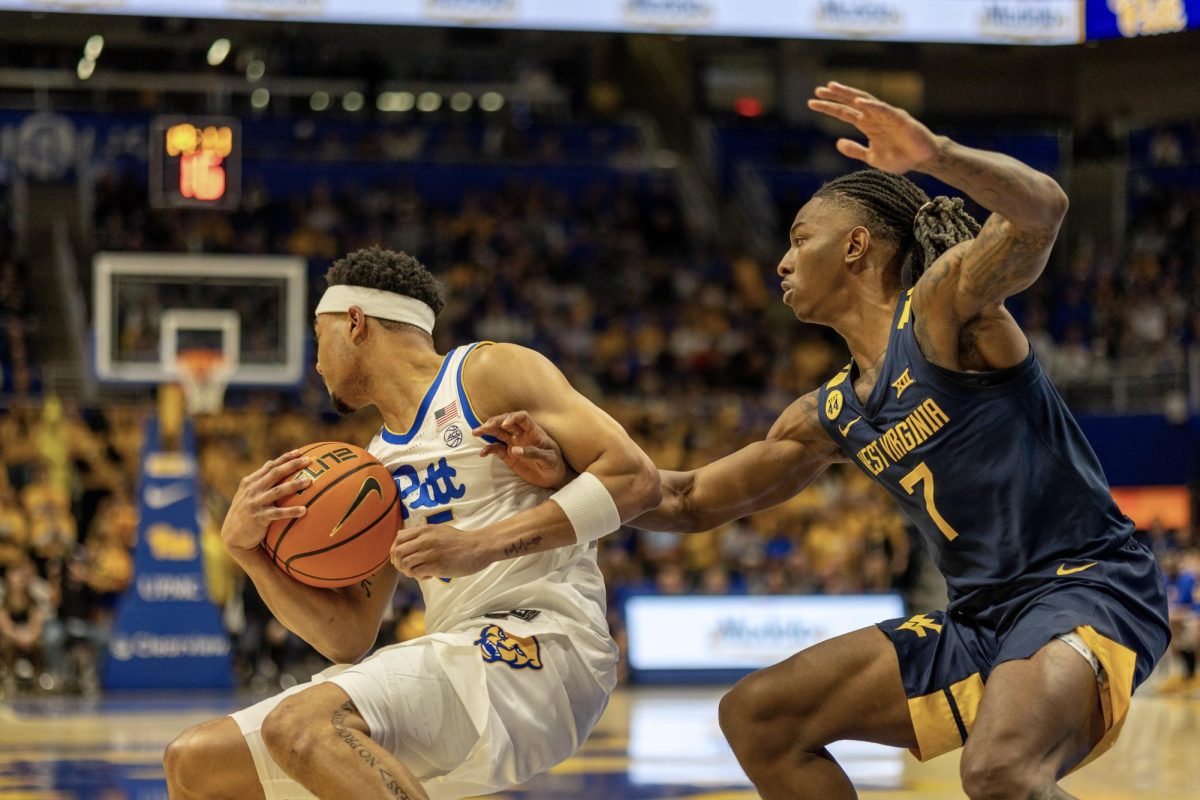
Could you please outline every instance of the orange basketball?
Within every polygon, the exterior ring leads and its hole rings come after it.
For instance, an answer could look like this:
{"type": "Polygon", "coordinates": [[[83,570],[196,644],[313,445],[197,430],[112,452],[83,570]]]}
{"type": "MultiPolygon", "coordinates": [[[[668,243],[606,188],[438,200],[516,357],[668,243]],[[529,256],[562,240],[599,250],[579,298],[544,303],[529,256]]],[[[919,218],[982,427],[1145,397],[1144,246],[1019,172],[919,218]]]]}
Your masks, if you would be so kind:
{"type": "MultiPolygon", "coordinates": [[[[398,491],[390,473],[384,465],[362,448],[344,442],[320,442],[304,447],[301,452],[314,460],[305,470],[314,480],[309,486],[278,501],[279,506],[305,505],[307,513],[301,518],[277,520],[270,525],[263,545],[281,569],[297,580],[317,587],[339,587],[354,584],[372,575],[388,561],[391,545],[402,522],[398,491]]],[[[285,480],[297,478],[298,472],[285,480]]]]}

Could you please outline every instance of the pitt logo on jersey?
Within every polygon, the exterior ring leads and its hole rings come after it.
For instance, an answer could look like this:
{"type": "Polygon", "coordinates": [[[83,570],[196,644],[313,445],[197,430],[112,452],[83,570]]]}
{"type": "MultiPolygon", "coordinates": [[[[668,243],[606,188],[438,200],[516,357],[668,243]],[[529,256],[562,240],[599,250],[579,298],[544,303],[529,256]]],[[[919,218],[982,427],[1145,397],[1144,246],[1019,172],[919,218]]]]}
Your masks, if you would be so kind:
{"type": "Polygon", "coordinates": [[[536,637],[522,637],[509,634],[497,625],[488,625],[482,629],[480,639],[473,643],[480,647],[483,660],[489,663],[502,662],[514,669],[528,668],[537,670],[542,668],[539,651],[539,647],[536,637]]]}
{"type": "Polygon", "coordinates": [[[400,495],[403,519],[408,520],[409,509],[430,509],[449,504],[453,500],[460,499],[466,494],[467,488],[464,484],[456,483],[457,470],[448,464],[447,459],[443,457],[435,464],[429,464],[424,471],[423,477],[413,466],[402,464],[393,471],[393,478],[398,488],[400,495]]]}

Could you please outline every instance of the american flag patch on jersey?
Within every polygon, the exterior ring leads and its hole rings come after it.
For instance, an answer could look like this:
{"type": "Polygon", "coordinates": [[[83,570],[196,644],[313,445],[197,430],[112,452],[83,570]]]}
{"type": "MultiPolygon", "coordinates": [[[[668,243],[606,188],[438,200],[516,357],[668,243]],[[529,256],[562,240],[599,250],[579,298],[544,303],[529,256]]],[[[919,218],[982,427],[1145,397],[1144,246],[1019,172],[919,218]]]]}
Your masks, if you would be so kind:
{"type": "Polygon", "coordinates": [[[450,422],[458,416],[458,402],[455,401],[441,409],[435,410],[435,426],[439,429],[450,422]]]}

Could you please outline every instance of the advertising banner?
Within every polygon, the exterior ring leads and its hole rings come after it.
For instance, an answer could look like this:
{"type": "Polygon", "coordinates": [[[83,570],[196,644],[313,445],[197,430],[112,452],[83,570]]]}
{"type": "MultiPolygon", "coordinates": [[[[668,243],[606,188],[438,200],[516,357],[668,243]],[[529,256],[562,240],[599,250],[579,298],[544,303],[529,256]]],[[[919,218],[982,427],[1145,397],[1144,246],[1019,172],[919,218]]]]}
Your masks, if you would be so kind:
{"type": "Polygon", "coordinates": [[[228,688],[232,686],[231,647],[217,609],[208,598],[201,555],[197,517],[198,479],[195,459],[188,447],[182,452],[159,452],[156,419],[147,423],[139,497],[138,538],[134,553],[134,580],[119,602],[104,673],[105,689],[228,688]]]}
{"type": "Polygon", "coordinates": [[[104,0],[0,0],[0,9],[53,12],[62,11],[158,16],[254,18],[281,20],[527,29],[671,33],[792,38],[859,39],[980,43],[1078,44],[1083,32],[1080,0],[598,0],[588,3],[564,3],[559,0],[219,0],[104,0]]]}
{"type": "Polygon", "coordinates": [[[887,619],[905,616],[902,598],[894,594],[865,595],[711,596],[671,596],[645,595],[630,597],[625,604],[629,665],[635,676],[642,680],[685,680],[689,678],[729,679],[778,662],[811,645],[887,619]]]}

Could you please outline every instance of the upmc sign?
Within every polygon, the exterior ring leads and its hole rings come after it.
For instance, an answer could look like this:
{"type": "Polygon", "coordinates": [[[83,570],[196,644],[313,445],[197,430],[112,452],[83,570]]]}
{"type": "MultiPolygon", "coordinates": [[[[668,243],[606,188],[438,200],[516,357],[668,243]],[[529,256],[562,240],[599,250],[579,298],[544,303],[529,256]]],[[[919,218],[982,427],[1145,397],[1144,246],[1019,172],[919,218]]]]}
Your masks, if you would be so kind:
{"type": "Polygon", "coordinates": [[[1200,0],[1086,0],[1086,36],[1088,40],[1137,37],[1177,32],[1192,28],[1200,28],[1200,0]]]}
{"type": "Polygon", "coordinates": [[[147,425],[139,503],[138,539],[134,554],[135,574],[133,585],[120,599],[104,675],[105,688],[227,688],[232,685],[231,648],[216,608],[208,599],[199,544],[197,517],[198,483],[194,456],[183,452],[157,452],[157,423],[153,420],[147,425]]]}

